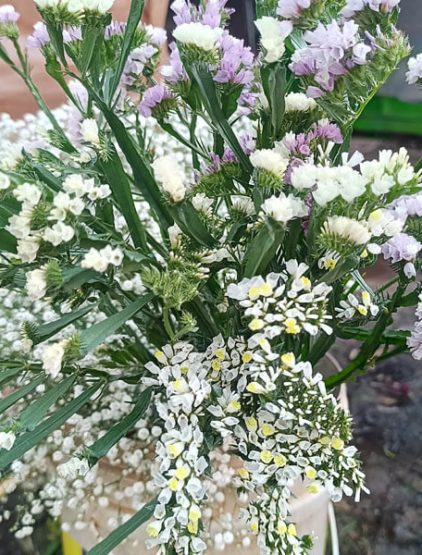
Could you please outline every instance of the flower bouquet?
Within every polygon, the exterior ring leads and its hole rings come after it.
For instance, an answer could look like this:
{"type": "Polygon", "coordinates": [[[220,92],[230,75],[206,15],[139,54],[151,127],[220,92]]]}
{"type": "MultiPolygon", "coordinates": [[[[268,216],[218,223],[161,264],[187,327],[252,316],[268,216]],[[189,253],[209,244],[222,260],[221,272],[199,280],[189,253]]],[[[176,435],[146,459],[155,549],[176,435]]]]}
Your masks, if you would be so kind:
{"type": "MultiPolygon", "coordinates": [[[[159,66],[165,31],[140,24],[144,1],[133,0],[126,23],[111,20],[112,0],[35,0],[41,17],[26,45],[43,53],[47,73],[64,90],[69,104],[54,112],[47,107],[31,77],[29,55],[19,38],[18,14],[10,5],[0,7],[0,58],[24,79],[39,104],[42,114],[29,122],[22,141],[6,140],[0,167],[0,277],[2,309],[0,472],[9,492],[18,486],[26,494],[13,527],[19,538],[31,535],[38,515],[45,511],[56,519],[70,509],[76,514],[75,522],[62,521],[63,530],[96,528],[88,515],[91,506],[129,505],[134,514],[109,519],[110,534],[99,538],[90,555],[107,555],[142,524],[147,523],[147,547],[162,555],[195,554],[237,543],[268,555],[306,554],[312,549],[313,535],[300,536],[291,516],[291,501],[298,483],[313,495],[326,490],[333,501],[365,491],[364,477],[351,436],[351,418],[337,400],[337,387],[386,358],[409,349],[422,359],[422,305],[418,254],[422,248],[420,170],[411,166],[406,151],[384,151],[372,162],[348,152],[353,126],[370,99],[409,51],[406,39],[396,28],[399,0],[264,0],[257,3],[258,56],[226,30],[231,14],[224,0],[209,0],[196,7],[182,0],[172,3],[176,25],[168,65],[159,66]],[[327,372],[326,356],[338,338],[360,344],[352,361],[338,372],[327,372]],[[364,275],[382,257],[392,265],[392,280],[374,291],[364,275]],[[214,512],[229,488],[236,497],[239,515],[228,514],[216,533],[214,512]],[[399,308],[419,305],[415,330],[396,330],[393,318],[399,308]],[[100,470],[112,466],[116,480],[106,481],[100,470]]],[[[422,62],[417,58],[410,63],[409,82],[420,80],[422,62]]],[[[14,124],[4,119],[3,134],[14,124]]]]}

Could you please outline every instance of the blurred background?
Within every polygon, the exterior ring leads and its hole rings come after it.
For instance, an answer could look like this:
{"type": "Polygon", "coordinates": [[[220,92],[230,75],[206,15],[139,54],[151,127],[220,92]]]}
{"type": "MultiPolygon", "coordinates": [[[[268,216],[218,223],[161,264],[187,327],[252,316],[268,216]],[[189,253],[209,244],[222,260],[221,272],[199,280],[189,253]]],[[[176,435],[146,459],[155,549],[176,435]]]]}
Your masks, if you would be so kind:
{"type": "MultiPolygon", "coordinates": [[[[356,443],[361,451],[372,495],[364,497],[360,504],[345,502],[336,507],[342,555],[422,555],[422,369],[420,364],[405,355],[379,366],[349,386],[352,410],[355,420],[356,443]]],[[[394,75],[366,111],[353,141],[352,149],[358,149],[368,158],[375,157],[380,149],[407,147],[414,162],[422,156],[422,94],[417,88],[407,86],[404,79],[405,65],[394,75]]],[[[0,112],[7,112],[14,118],[20,118],[26,113],[36,111],[36,106],[22,82],[4,65],[0,65],[0,112]]],[[[410,37],[410,42],[416,52],[422,52],[422,0],[401,0],[402,12],[399,25],[410,37]]],[[[33,74],[50,108],[58,106],[64,101],[61,93],[44,72],[41,57],[32,52],[33,74]]],[[[238,10],[235,32],[242,34],[253,43],[253,2],[248,0],[231,0],[230,4],[238,10]]],[[[11,3],[22,15],[19,25],[24,35],[30,34],[34,23],[39,19],[32,0],[0,0],[0,4],[11,3]]],[[[0,526],[0,555],[20,555],[24,553],[48,555],[47,548],[30,546],[26,552],[0,526]]],[[[156,25],[166,20],[167,0],[149,0],[146,18],[156,25]]],[[[125,19],[131,0],[116,0],[113,11],[115,18],[125,19]]],[[[350,357],[350,348],[339,343],[336,354],[342,364],[350,357]]],[[[411,326],[410,314],[405,311],[399,315],[397,326],[411,326]]],[[[383,268],[379,267],[369,278],[378,283],[384,279],[383,268]]],[[[60,553],[60,547],[56,546],[54,553],[60,553]]]]}

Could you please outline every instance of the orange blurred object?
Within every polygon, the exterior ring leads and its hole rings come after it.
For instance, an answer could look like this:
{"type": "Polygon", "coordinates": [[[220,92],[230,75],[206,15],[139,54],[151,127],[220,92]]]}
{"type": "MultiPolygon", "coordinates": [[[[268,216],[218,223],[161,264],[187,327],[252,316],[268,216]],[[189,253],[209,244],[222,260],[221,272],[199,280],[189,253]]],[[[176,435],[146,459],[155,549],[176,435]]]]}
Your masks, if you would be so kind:
{"type": "MultiPolygon", "coordinates": [[[[8,112],[12,117],[17,118],[28,112],[37,111],[37,106],[22,80],[1,61],[0,66],[0,112],[8,112]]],[[[63,93],[51,78],[45,74],[42,55],[35,50],[30,50],[30,57],[32,69],[32,73],[34,80],[39,87],[47,104],[53,108],[59,106],[64,100],[63,93]]],[[[18,23],[22,36],[23,45],[27,36],[31,34],[34,23],[41,20],[33,0],[7,0],[22,15],[18,23]]],[[[112,15],[117,19],[126,20],[131,0],[116,0],[112,15]]]]}

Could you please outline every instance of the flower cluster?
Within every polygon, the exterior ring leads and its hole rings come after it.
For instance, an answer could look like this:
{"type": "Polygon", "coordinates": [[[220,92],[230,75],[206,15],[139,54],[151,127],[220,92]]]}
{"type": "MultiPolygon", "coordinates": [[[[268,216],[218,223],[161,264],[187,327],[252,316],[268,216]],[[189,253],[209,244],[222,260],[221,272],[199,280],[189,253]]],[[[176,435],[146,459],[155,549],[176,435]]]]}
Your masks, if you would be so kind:
{"type": "MultiPolygon", "coordinates": [[[[420,359],[420,305],[414,330],[388,331],[397,309],[420,303],[422,232],[421,172],[412,168],[406,151],[382,151],[375,161],[345,152],[352,127],[368,102],[408,51],[405,38],[394,28],[399,2],[302,0],[257,3],[260,46],[257,56],[227,29],[231,11],[224,0],[172,3],[176,26],[168,63],[158,70],[166,32],[144,25],[111,20],[109,0],[38,0],[41,18],[28,42],[45,56],[50,73],[70,99],[59,110],[49,110],[31,77],[27,53],[20,48],[18,13],[7,5],[0,9],[0,35],[16,53],[10,67],[26,80],[43,113],[17,122],[0,117],[0,333],[2,392],[6,408],[0,421],[0,476],[14,472],[7,491],[20,487],[25,495],[14,530],[20,539],[31,534],[43,510],[73,535],[90,533],[93,546],[119,527],[118,536],[125,540],[134,521],[147,522],[147,545],[161,555],[197,553],[234,546],[269,555],[306,555],[311,548],[313,529],[301,530],[292,509],[294,495],[328,493],[334,502],[365,489],[356,450],[351,444],[351,420],[337,399],[335,387],[384,358],[409,349],[420,359]],[[317,371],[337,337],[358,340],[357,356],[340,371],[317,371]],[[374,289],[366,282],[366,269],[384,257],[395,273],[391,282],[374,289]],[[74,81],[62,80],[71,71],[74,81]]],[[[419,59],[411,63],[409,81],[419,82],[419,59]]],[[[141,529],[130,541],[142,551],[145,534],[141,529]]]]}

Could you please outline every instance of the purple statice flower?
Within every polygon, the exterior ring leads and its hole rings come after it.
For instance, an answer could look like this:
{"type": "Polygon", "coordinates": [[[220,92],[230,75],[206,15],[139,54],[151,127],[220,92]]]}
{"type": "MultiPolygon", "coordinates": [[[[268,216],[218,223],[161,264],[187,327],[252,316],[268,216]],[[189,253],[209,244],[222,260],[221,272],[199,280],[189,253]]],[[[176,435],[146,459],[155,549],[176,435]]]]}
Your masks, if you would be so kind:
{"type": "Polygon", "coordinates": [[[190,8],[188,4],[185,0],[176,0],[171,4],[171,9],[175,15],[174,15],[173,19],[177,27],[178,26],[184,23],[191,23],[193,20],[192,14],[190,8]]]}
{"type": "Polygon", "coordinates": [[[279,147],[283,152],[286,156],[300,158],[307,157],[311,155],[311,149],[309,144],[308,135],[303,133],[297,134],[291,133],[287,133],[282,140],[278,143],[279,147]]]}
{"type": "Polygon", "coordinates": [[[50,42],[50,38],[46,26],[43,22],[40,21],[34,24],[32,35],[28,36],[27,40],[27,44],[29,48],[40,49],[42,48],[50,42]]]}
{"type": "Polygon", "coordinates": [[[188,80],[188,76],[183,66],[177,46],[174,42],[169,46],[170,50],[169,63],[170,64],[162,66],[161,70],[161,74],[164,78],[167,83],[174,85],[181,81],[185,81],[188,80]]]}
{"type": "Polygon", "coordinates": [[[337,78],[345,74],[356,65],[364,65],[371,48],[360,40],[358,25],[351,21],[347,21],[341,27],[335,20],[327,25],[320,23],[314,31],[308,31],[303,35],[308,46],[297,51],[293,54],[290,69],[298,76],[312,76],[317,84],[308,88],[307,94],[313,98],[321,96],[326,92],[332,92],[337,78]]]}
{"type": "Polygon", "coordinates": [[[113,21],[108,25],[107,25],[104,31],[104,38],[107,40],[115,36],[120,36],[124,34],[127,25],[126,22],[114,21],[113,21]]]}
{"type": "Polygon", "coordinates": [[[279,0],[277,11],[277,15],[285,19],[295,19],[301,17],[302,11],[310,7],[313,0],[279,0]]]}
{"type": "Polygon", "coordinates": [[[171,92],[163,85],[156,85],[146,90],[142,100],[139,106],[139,110],[141,114],[145,117],[151,117],[153,110],[158,106],[164,101],[172,98],[171,92]]]}
{"type": "Polygon", "coordinates": [[[367,8],[368,8],[376,12],[391,13],[394,8],[400,3],[400,0],[348,0],[345,6],[341,12],[341,15],[346,18],[351,18],[355,16],[355,14],[367,8]]]}
{"type": "Polygon", "coordinates": [[[0,7],[0,24],[14,24],[19,20],[20,16],[20,15],[11,4],[6,4],[1,6],[0,7]]]}
{"type": "Polygon", "coordinates": [[[307,137],[308,141],[317,140],[325,140],[333,142],[336,144],[343,144],[343,137],[340,128],[335,124],[328,121],[322,121],[314,124],[312,128],[307,137]]]}
{"type": "Polygon", "coordinates": [[[219,83],[232,83],[245,85],[249,85],[253,79],[253,73],[252,68],[254,60],[254,56],[252,50],[244,45],[244,41],[235,38],[227,33],[225,33],[219,42],[219,46],[222,53],[222,57],[215,76],[214,80],[219,83]]]}
{"type": "Polygon", "coordinates": [[[143,44],[131,52],[126,62],[120,83],[122,88],[128,88],[132,86],[136,80],[137,76],[140,76],[148,63],[158,51],[156,47],[150,44],[143,44]]]}
{"type": "Polygon", "coordinates": [[[204,25],[208,25],[213,28],[221,27],[223,17],[223,13],[228,16],[232,14],[235,10],[226,10],[225,6],[228,0],[213,0],[206,3],[205,11],[200,8],[199,14],[202,10],[202,22],[204,25]]]}
{"type": "Polygon", "coordinates": [[[72,26],[65,28],[63,31],[63,39],[64,43],[69,44],[76,41],[81,41],[82,39],[82,31],[81,27],[72,26]]]}
{"type": "Polygon", "coordinates": [[[71,104],[69,106],[68,116],[66,129],[71,143],[78,147],[82,146],[82,139],[81,126],[84,119],[80,111],[86,112],[88,108],[89,97],[87,89],[78,81],[74,80],[69,82],[69,88],[77,105],[71,104]]]}
{"type": "Polygon", "coordinates": [[[259,95],[256,93],[254,93],[247,89],[244,89],[241,94],[238,100],[239,115],[246,116],[250,115],[255,109],[258,104],[259,99],[259,95]]]}
{"type": "Polygon", "coordinates": [[[393,263],[397,263],[401,261],[405,261],[410,262],[414,260],[422,249],[422,244],[413,237],[405,233],[400,233],[388,240],[382,247],[382,253],[385,259],[390,259],[393,263]]]}
{"type": "Polygon", "coordinates": [[[161,48],[165,44],[167,40],[167,33],[165,29],[157,27],[150,25],[146,25],[144,28],[148,35],[148,41],[153,45],[161,48]]]}
{"type": "Polygon", "coordinates": [[[422,217],[422,193],[418,193],[413,195],[405,195],[400,197],[391,204],[389,208],[393,210],[400,219],[405,222],[408,217],[422,217]]]}

